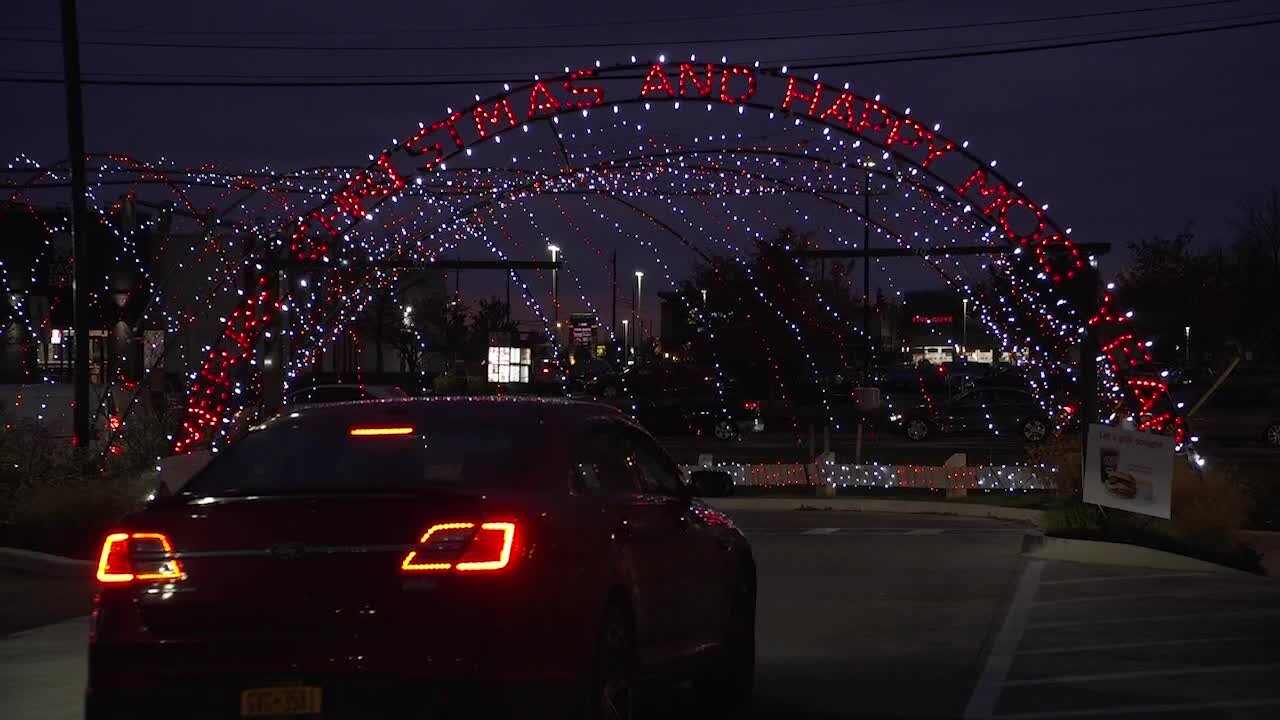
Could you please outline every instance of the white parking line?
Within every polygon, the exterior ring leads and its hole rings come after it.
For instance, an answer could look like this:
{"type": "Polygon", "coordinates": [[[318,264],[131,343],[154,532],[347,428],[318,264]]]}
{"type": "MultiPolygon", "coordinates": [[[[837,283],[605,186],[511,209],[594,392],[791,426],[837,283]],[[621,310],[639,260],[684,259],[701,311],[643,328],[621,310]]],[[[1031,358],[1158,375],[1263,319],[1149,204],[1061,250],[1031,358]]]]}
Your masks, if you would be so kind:
{"type": "Polygon", "coordinates": [[[1093,618],[1085,620],[1041,622],[1030,624],[1027,629],[1033,630],[1071,627],[1104,624],[1147,622],[1160,622],[1184,620],[1192,620],[1201,621],[1218,618],[1263,616],[1280,614],[1280,609],[1264,609],[1258,610],[1219,611],[1157,616],[1148,616],[1109,618],[1093,618]]]}
{"type": "Polygon", "coordinates": [[[1280,592],[1280,587],[1266,586],[1262,587],[1236,588],[1225,588],[1219,587],[1203,590],[1189,590],[1171,589],[1162,591],[1125,593],[1045,600],[1037,601],[1035,606],[1045,606],[1146,598],[1202,599],[1223,600],[1224,596],[1273,593],[1280,592]]]}
{"type": "Polygon", "coordinates": [[[1003,623],[995,639],[983,671],[965,708],[964,718],[991,718],[1008,675],[1016,651],[1028,622],[1032,604],[1046,561],[1030,561],[1023,571],[1003,623]]]}
{"type": "Polygon", "coordinates": [[[1219,578],[1222,576],[1212,573],[1161,573],[1157,574],[1137,575],[1110,575],[1042,581],[1041,586],[1051,586],[1088,583],[1108,581],[1141,580],[1178,578],[1199,577],[1219,578]]]}
{"type": "Polygon", "coordinates": [[[841,528],[812,528],[804,531],[802,534],[807,535],[829,535],[838,532],[841,528]]]}
{"type": "Polygon", "coordinates": [[[1054,676],[1005,682],[1003,687],[1020,687],[1042,685],[1080,683],[1186,675],[1236,673],[1280,669],[1280,663],[1262,663],[1230,666],[1200,666],[1111,673],[1054,676]]]}
{"type": "Polygon", "coordinates": [[[995,716],[995,720],[1053,720],[1059,718],[1106,716],[1126,717],[1131,715],[1148,714],[1182,713],[1200,710],[1246,709],[1251,708],[1280,706],[1280,698],[1264,698],[1251,700],[1231,700],[1214,702],[1111,706],[1082,709],[1017,713],[995,716]]]}
{"type": "Polygon", "coordinates": [[[1256,636],[1248,635],[1230,637],[1219,637],[1196,639],[1185,639],[1122,643],[1071,646],[1061,647],[1041,648],[1018,651],[1019,656],[1059,654],[1082,652],[1104,651],[1166,646],[1234,642],[1249,640],[1256,640],[1256,636]]]}

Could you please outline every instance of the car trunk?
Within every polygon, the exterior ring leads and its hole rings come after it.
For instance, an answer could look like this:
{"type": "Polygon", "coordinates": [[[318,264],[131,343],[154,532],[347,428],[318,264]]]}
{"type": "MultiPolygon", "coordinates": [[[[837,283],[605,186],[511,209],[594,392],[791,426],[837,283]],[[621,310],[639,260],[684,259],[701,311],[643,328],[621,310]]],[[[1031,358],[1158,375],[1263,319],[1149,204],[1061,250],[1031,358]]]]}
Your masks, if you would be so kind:
{"type": "Polygon", "coordinates": [[[198,500],[146,513],[147,531],[164,532],[172,542],[186,577],[171,585],[158,583],[139,586],[138,605],[144,625],[156,639],[187,639],[250,635],[261,637],[291,635],[303,640],[328,641],[337,636],[353,639],[393,635],[405,627],[405,618],[448,608],[449,617],[462,621],[479,606],[472,599],[478,588],[510,582],[510,572],[501,571],[484,578],[458,578],[448,574],[408,574],[401,569],[402,560],[432,523],[515,518],[490,496],[446,492],[428,497],[396,495],[238,498],[198,500]]]}

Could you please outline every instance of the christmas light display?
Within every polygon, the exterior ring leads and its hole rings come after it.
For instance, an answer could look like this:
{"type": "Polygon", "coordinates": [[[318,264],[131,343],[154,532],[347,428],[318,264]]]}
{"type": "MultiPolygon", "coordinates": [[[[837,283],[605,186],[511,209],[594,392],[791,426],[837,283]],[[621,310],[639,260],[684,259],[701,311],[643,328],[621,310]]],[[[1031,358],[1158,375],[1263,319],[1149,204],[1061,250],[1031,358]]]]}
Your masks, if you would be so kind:
{"type": "MultiPolygon", "coordinates": [[[[1167,384],[1141,373],[1152,357],[1144,342],[1127,330],[1128,318],[1106,294],[1095,310],[1077,307],[1084,257],[1046,210],[963,143],[872,96],[754,65],[659,61],[606,68],[587,67],[504,90],[418,127],[407,139],[371,156],[366,167],[235,173],[208,166],[185,168],[107,155],[97,177],[102,181],[127,170],[135,183],[129,188],[166,187],[184,218],[203,228],[194,253],[179,269],[202,274],[210,288],[236,288],[245,273],[257,279],[224,314],[227,322],[191,379],[186,422],[174,449],[181,450],[224,436],[232,418],[261,388],[256,356],[279,312],[281,341],[287,341],[286,383],[313,365],[332,339],[343,336],[371,296],[395,283],[397,271],[367,268],[381,261],[429,263],[441,249],[480,242],[493,256],[506,257],[487,231],[496,229],[510,248],[518,248],[506,214],[517,206],[536,224],[532,201],[544,196],[598,260],[602,251],[555,196],[561,192],[607,198],[588,204],[595,221],[649,249],[668,284],[675,285],[663,254],[636,233],[624,230],[601,205],[631,198],[658,198],[669,221],[635,204],[626,215],[644,217],[656,227],[682,223],[690,232],[671,232],[689,251],[699,251],[686,235],[709,241],[740,257],[745,240],[763,235],[752,223],[778,227],[759,206],[748,216],[730,204],[733,197],[806,194],[869,227],[876,238],[903,247],[937,247],[968,237],[1016,246],[1018,252],[984,263],[1004,284],[999,296],[991,296],[956,258],[922,256],[924,263],[971,302],[971,316],[1009,347],[1023,347],[1036,362],[1063,368],[1064,378],[1077,378],[1068,356],[1088,327],[1101,339],[1099,357],[1106,393],[1121,401],[1142,428],[1184,436],[1182,421],[1167,399],[1167,384]],[[662,102],[704,113],[724,105],[733,119],[752,111],[797,135],[805,126],[822,129],[817,140],[777,144],[712,133],[677,146],[644,137],[644,124],[619,114],[624,109],[642,113],[662,102]],[[542,150],[523,158],[508,154],[501,169],[449,167],[455,158],[573,113],[585,127],[580,134],[556,126],[572,169],[538,170],[542,150]],[[881,162],[870,219],[836,197],[862,193],[862,158],[881,162]],[[227,209],[211,216],[188,195],[191,187],[216,188],[227,209]],[[633,149],[600,136],[626,130],[643,138],[633,149]],[[236,258],[234,238],[253,238],[254,251],[236,258]],[[280,288],[266,278],[287,267],[291,282],[280,288]],[[723,218],[704,224],[693,213],[723,218]],[[578,138],[602,144],[577,148],[578,138]],[[305,289],[292,278],[310,279],[305,289]]],[[[785,289],[757,286],[754,291],[806,346],[785,289]]],[[[1070,388],[1056,385],[1043,374],[1030,380],[1047,409],[1075,405],[1070,388]]],[[[142,231],[117,232],[117,263],[141,262],[136,237],[154,228],[154,219],[142,231]]],[[[160,321],[175,336],[201,312],[158,306],[160,321]]],[[[17,190],[65,177],[65,168],[40,168],[20,159],[35,172],[17,190]]],[[[855,332],[823,297],[818,305],[831,315],[830,332],[855,332]]],[[[576,273],[569,273],[585,306],[592,307],[576,273]]],[[[537,296],[512,273],[532,308],[537,296]]],[[[13,268],[2,267],[0,280],[11,286],[13,268]]],[[[159,286],[149,275],[144,282],[157,296],[159,286]]],[[[14,319],[29,316],[10,305],[14,319]]],[[[29,327],[29,338],[48,329],[29,327]]]]}

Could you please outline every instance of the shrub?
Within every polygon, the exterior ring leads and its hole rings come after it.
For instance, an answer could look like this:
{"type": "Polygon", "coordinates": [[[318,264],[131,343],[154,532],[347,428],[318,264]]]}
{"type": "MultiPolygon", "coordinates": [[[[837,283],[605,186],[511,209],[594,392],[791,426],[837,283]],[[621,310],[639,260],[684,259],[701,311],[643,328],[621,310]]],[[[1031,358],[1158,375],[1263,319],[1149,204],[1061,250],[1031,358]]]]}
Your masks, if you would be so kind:
{"type": "Polygon", "coordinates": [[[1029,446],[1027,450],[1029,465],[1048,471],[1058,493],[1064,496],[1074,496],[1080,494],[1082,487],[1081,437],[1076,433],[1067,433],[1050,438],[1041,443],[1029,446]]]}
{"type": "Polygon", "coordinates": [[[1238,540],[1237,533],[1249,517],[1250,507],[1248,496],[1231,467],[1223,466],[1200,472],[1178,457],[1174,464],[1170,521],[1085,503],[1079,494],[1062,499],[1043,515],[1043,528],[1048,535],[1135,544],[1187,555],[1253,572],[1261,572],[1260,555],[1238,540]]]}
{"type": "MultiPolygon", "coordinates": [[[[0,543],[81,557],[90,556],[104,531],[124,514],[141,506],[146,496],[155,485],[154,460],[154,446],[145,434],[138,434],[131,447],[129,432],[124,433],[118,453],[101,454],[88,450],[75,448],[64,438],[52,438],[43,426],[29,419],[3,423],[7,429],[0,433],[0,529],[3,533],[0,543]]],[[[148,427],[145,420],[137,425],[140,432],[148,427]]]]}
{"type": "Polygon", "coordinates": [[[1171,534],[1188,545],[1216,550],[1228,550],[1238,546],[1237,534],[1249,517],[1250,509],[1249,500],[1234,468],[1230,466],[1217,466],[1199,472],[1188,463],[1176,461],[1173,474],[1171,534]]]}

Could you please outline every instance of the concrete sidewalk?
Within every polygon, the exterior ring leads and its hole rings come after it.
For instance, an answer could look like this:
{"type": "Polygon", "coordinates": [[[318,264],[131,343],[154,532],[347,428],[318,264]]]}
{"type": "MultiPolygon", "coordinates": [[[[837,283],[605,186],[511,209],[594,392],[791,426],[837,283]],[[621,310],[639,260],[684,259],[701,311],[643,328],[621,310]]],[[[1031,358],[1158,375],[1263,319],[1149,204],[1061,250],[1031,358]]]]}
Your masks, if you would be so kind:
{"type": "Polygon", "coordinates": [[[85,654],[88,630],[88,617],[82,617],[26,631],[0,639],[0,717],[12,720],[78,720],[83,717],[83,690],[87,681],[87,668],[85,654]]]}

